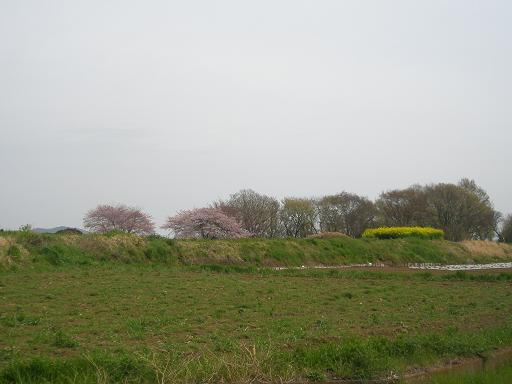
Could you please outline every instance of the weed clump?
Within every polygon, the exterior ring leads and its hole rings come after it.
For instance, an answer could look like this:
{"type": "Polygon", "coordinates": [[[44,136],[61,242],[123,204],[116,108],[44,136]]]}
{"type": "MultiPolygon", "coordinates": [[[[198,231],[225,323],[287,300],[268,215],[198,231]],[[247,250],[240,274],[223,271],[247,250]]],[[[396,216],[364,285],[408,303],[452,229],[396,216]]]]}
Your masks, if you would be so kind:
{"type": "Polygon", "coordinates": [[[74,348],[76,347],[80,344],[60,330],[55,333],[53,343],[54,346],[60,348],[74,348]]]}

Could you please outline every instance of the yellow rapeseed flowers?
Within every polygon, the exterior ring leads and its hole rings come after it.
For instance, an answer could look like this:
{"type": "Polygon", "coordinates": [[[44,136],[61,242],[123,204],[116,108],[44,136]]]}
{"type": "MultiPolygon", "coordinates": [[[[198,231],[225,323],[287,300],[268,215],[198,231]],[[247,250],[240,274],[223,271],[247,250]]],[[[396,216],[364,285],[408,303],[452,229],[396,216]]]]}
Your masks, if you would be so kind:
{"type": "Polygon", "coordinates": [[[381,228],[366,229],[362,236],[365,238],[369,238],[390,239],[394,238],[415,237],[427,239],[442,239],[444,236],[444,231],[430,227],[379,227],[381,228]]]}

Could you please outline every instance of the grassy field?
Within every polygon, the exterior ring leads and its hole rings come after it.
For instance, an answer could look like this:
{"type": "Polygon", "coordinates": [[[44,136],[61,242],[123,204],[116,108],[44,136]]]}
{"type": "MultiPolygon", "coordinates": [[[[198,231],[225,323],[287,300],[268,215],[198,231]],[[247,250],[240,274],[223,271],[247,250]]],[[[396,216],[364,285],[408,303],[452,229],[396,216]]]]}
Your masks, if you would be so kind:
{"type": "Polygon", "coordinates": [[[431,273],[310,270],[275,271],[231,266],[171,266],[163,264],[134,264],[105,263],[96,265],[25,268],[0,272],[0,383],[95,383],[124,382],[128,383],[219,382],[291,382],[299,380],[315,381],[330,378],[375,378],[390,377],[409,368],[456,356],[481,356],[496,348],[512,345],[512,274],[431,273]]]}
{"type": "Polygon", "coordinates": [[[439,273],[402,271],[393,268],[378,270],[273,270],[271,266],[334,265],[370,262],[398,266],[411,262],[456,263],[503,261],[512,260],[512,246],[487,242],[455,243],[441,240],[401,239],[353,239],[346,237],[299,239],[247,239],[227,241],[186,240],[176,241],[156,236],[145,238],[121,234],[99,235],[43,235],[30,232],[2,232],[0,236],[0,383],[54,383],[295,382],[303,380],[392,378],[414,367],[453,357],[482,356],[496,348],[512,345],[512,273],[439,273]]]}

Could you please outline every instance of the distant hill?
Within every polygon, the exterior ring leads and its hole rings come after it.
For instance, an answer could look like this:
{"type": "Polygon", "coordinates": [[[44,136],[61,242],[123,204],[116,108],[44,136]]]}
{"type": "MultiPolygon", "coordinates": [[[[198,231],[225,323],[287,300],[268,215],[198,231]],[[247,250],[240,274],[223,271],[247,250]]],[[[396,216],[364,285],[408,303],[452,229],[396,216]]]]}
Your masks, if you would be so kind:
{"type": "Polygon", "coordinates": [[[86,231],[82,230],[82,229],[64,226],[57,226],[59,227],[47,228],[34,228],[33,231],[37,233],[55,233],[60,231],[69,230],[76,230],[83,233],[86,233],[86,231]]]}

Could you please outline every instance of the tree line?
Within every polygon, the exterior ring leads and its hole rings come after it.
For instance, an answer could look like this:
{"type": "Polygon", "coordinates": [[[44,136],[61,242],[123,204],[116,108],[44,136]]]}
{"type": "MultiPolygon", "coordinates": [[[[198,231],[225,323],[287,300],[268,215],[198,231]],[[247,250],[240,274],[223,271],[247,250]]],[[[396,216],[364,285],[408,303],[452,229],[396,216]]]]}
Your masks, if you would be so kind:
{"type": "MultiPolygon", "coordinates": [[[[447,240],[458,241],[470,239],[507,241],[512,243],[512,214],[505,217],[495,210],[487,192],[472,180],[462,179],[457,184],[443,183],[424,185],[414,185],[408,188],[383,192],[374,202],[363,196],[343,191],[337,194],[314,198],[287,197],[281,200],[248,189],[244,189],[232,195],[226,200],[215,201],[207,207],[183,211],[168,218],[162,228],[167,229],[175,238],[235,238],[252,236],[269,238],[280,237],[305,237],[322,232],[340,232],[353,237],[360,237],[366,229],[382,226],[427,226],[442,229],[447,240]]],[[[145,235],[155,233],[155,225],[150,216],[137,208],[120,205],[101,205],[87,213],[84,222],[85,228],[96,233],[118,230],[145,235]]]]}

